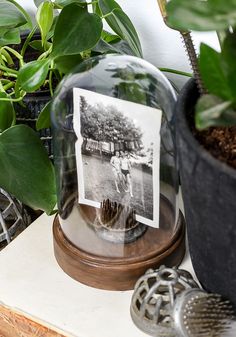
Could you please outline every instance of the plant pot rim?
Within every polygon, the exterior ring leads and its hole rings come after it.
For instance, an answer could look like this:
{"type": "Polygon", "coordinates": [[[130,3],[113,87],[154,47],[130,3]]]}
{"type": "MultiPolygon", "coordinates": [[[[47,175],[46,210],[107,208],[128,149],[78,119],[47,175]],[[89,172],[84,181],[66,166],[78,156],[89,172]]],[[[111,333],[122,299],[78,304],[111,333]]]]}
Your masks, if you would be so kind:
{"type": "Polygon", "coordinates": [[[26,100],[30,98],[41,98],[50,97],[51,100],[52,98],[52,97],[50,93],[49,89],[45,89],[41,90],[41,89],[34,92],[28,93],[24,96],[23,101],[26,99],[26,100]]]}
{"type": "Polygon", "coordinates": [[[178,129],[182,136],[189,144],[196,153],[200,157],[211,166],[218,167],[220,171],[233,177],[236,177],[236,170],[225,163],[212,156],[210,152],[205,149],[197,140],[193,135],[190,129],[186,118],[186,114],[188,110],[188,105],[191,100],[195,105],[195,101],[199,95],[197,90],[197,86],[194,78],[191,78],[184,86],[179,94],[176,106],[176,116],[177,122],[179,126],[178,129]],[[193,101],[191,97],[195,97],[193,101]]]}

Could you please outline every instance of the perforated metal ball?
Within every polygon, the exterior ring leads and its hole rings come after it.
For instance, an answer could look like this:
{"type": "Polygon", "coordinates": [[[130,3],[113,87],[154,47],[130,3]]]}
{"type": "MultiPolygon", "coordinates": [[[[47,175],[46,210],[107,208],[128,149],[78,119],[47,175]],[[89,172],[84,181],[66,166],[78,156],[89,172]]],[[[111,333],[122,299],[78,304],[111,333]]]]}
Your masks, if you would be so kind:
{"type": "Polygon", "coordinates": [[[5,241],[8,243],[12,240],[16,232],[19,232],[24,229],[28,226],[30,222],[30,218],[21,202],[20,202],[15,198],[2,189],[0,187],[0,242],[5,241]]]}
{"type": "Polygon", "coordinates": [[[172,315],[175,298],[183,291],[190,288],[198,288],[197,284],[193,279],[190,273],[184,270],[173,268],[166,268],[165,266],[161,266],[158,270],[149,269],[136,283],[131,303],[131,316],[135,324],[143,331],[153,336],[159,337],[170,336],[176,337],[176,331],[174,327],[174,321],[172,315]]]}

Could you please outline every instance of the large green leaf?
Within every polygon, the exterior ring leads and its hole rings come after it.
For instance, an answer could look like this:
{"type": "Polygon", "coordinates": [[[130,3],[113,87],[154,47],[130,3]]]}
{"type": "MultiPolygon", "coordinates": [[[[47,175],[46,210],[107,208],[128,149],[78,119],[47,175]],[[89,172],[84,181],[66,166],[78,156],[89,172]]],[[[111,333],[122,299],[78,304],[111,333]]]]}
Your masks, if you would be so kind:
{"type": "Polygon", "coordinates": [[[225,1],[219,0],[173,0],[168,3],[167,4],[166,8],[168,16],[167,21],[169,26],[175,29],[182,30],[194,30],[201,31],[218,30],[222,30],[226,29],[230,26],[234,26],[236,23],[236,0],[229,0],[225,1]]]}
{"type": "MultiPolygon", "coordinates": [[[[103,15],[105,15],[111,12],[115,9],[119,9],[122,10],[121,6],[115,1],[113,0],[100,0],[98,1],[99,7],[103,15]]],[[[119,29],[119,27],[118,25],[116,29],[119,29]]],[[[114,23],[114,27],[115,25],[117,23],[114,23]]]]}
{"type": "Polygon", "coordinates": [[[47,38],[45,39],[50,40],[54,35],[55,27],[58,19],[58,15],[55,15],[53,19],[53,22],[50,30],[47,35],[47,38]]]}
{"type": "Polygon", "coordinates": [[[236,94],[235,96],[236,90],[236,61],[235,63],[236,57],[236,33],[228,33],[225,38],[224,41],[221,54],[223,62],[224,70],[227,74],[228,83],[230,87],[234,101],[236,101],[236,94]]]}
{"type": "Polygon", "coordinates": [[[46,50],[44,49],[48,50],[52,44],[51,43],[46,41],[44,48],[42,45],[42,40],[34,40],[30,42],[29,45],[31,47],[36,50],[37,50],[41,53],[42,53],[46,50]]]}
{"type": "Polygon", "coordinates": [[[3,37],[9,30],[9,28],[1,27],[0,28],[0,37],[3,37]]]}
{"type": "Polygon", "coordinates": [[[111,33],[104,30],[103,29],[101,36],[101,37],[105,42],[110,43],[114,43],[119,41],[122,39],[117,35],[115,35],[111,33]]]}
{"type": "Polygon", "coordinates": [[[40,5],[41,4],[47,0],[34,0],[34,5],[35,3],[36,7],[39,7],[40,5]]]}
{"type": "Polygon", "coordinates": [[[207,128],[211,126],[231,126],[236,124],[236,111],[232,107],[232,102],[228,101],[224,101],[218,97],[211,95],[203,95],[198,101],[196,107],[195,118],[196,128],[201,129],[207,128]]]}
{"type": "Polygon", "coordinates": [[[119,53],[117,49],[110,44],[108,43],[102,39],[101,38],[98,42],[92,49],[93,52],[101,54],[115,53],[119,53]]]}
{"type": "Polygon", "coordinates": [[[127,42],[128,41],[122,40],[115,43],[112,43],[111,46],[116,49],[116,51],[120,53],[121,54],[123,54],[135,56],[135,54],[134,50],[132,50],[130,46],[127,42]]]}
{"type": "Polygon", "coordinates": [[[210,47],[204,44],[201,44],[200,49],[200,58],[199,63],[201,75],[205,86],[209,92],[215,95],[227,100],[231,100],[234,96],[228,83],[227,72],[226,74],[225,69],[222,63],[222,59],[221,54],[216,51],[210,47]]]}
{"type": "Polygon", "coordinates": [[[52,54],[54,58],[64,55],[73,55],[89,49],[96,45],[96,44],[100,38],[102,30],[102,23],[101,19],[98,15],[89,13],[88,14],[87,7],[81,7],[78,5],[73,3],[63,8],[58,19],[55,29],[54,36],[54,41],[52,54]]]}
{"type": "Polygon", "coordinates": [[[59,70],[61,73],[66,74],[70,73],[77,65],[81,63],[82,59],[81,55],[79,54],[77,55],[71,55],[61,56],[55,59],[55,68],[59,70]]]}
{"type": "Polygon", "coordinates": [[[93,10],[93,12],[101,17],[102,17],[102,13],[98,4],[98,2],[93,2],[92,6],[93,10]]]}
{"type": "Polygon", "coordinates": [[[126,40],[136,56],[142,57],[142,50],[138,35],[132,23],[127,15],[123,11],[119,5],[113,0],[99,0],[99,5],[103,15],[107,15],[105,19],[109,25],[114,31],[115,33],[123,39],[126,40]]]}
{"type": "Polygon", "coordinates": [[[16,196],[19,200],[35,209],[40,209],[49,213],[51,212],[56,202],[55,184],[54,169],[49,159],[46,151],[37,135],[30,127],[23,125],[18,125],[10,128],[0,135],[0,185],[2,188],[16,196]]]}
{"type": "Polygon", "coordinates": [[[96,45],[92,50],[94,52],[101,54],[116,53],[130,55],[135,56],[135,54],[133,50],[132,50],[127,42],[123,40],[121,40],[115,43],[108,43],[102,39],[100,39],[98,43],[96,45]]]}
{"type": "Polygon", "coordinates": [[[34,61],[28,63],[21,68],[19,72],[18,79],[21,86],[24,91],[29,92],[33,92],[40,88],[40,87],[44,82],[47,76],[49,68],[49,60],[45,59],[44,60],[34,61]]]}
{"type": "Polygon", "coordinates": [[[18,10],[16,6],[9,2],[5,0],[0,0],[0,27],[4,27],[13,28],[21,26],[25,24],[26,24],[27,21],[24,15],[18,10]]]}
{"type": "Polygon", "coordinates": [[[38,118],[36,122],[36,129],[39,130],[46,128],[49,128],[51,126],[50,113],[51,105],[51,101],[47,103],[41,111],[38,118]]]}
{"type": "Polygon", "coordinates": [[[1,98],[5,98],[4,99],[8,97],[6,93],[2,92],[0,92],[0,133],[1,133],[5,130],[11,126],[14,120],[15,116],[14,108],[12,102],[8,101],[1,101],[1,98]]]}
{"type": "Polygon", "coordinates": [[[63,7],[68,5],[72,3],[82,4],[83,5],[87,3],[86,0],[56,0],[55,3],[56,4],[57,4],[63,7]]]}
{"type": "Polygon", "coordinates": [[[128,16],[121,10],[119,9],[114,9],[110,16],[106,17],[106,20],[110,25],[113,29],[112,24],[114,22],[116,22],[119,27],[119,30],[115,31],[119,36],[127,42],[134,53],[137,57],[142,57],[142,50],[140,42],[136,31],[128,16]]]}
{"type": "Polygon", "coordinates": [[[38,8],[36,15],[36,19],[41,33],[42,43],[44,46],[47,35],[50,30],[53,23],[53,6],[52,2],[49,1],[43,2],[38,8]]]}
{"type": "Polygon", "coordinates": [[[5,45],[14,44],[19,44],[21,41],[20,35],[20,31],[19,28],[12,28],[14,29],[10,29],[1,37],[0,38],[0,47],[5,45]]]}
{"type": "MultiPolygon", "coordinates": [[[[227,6],[223,7],[223,4],[225,4],[221,1],[223,0],[207,0],[211,6],[212,7],[214,7],[218,10],[220,10],[224,12],[228,12],[230,10],[227,8],[234,8],[232,7],[236,6],[236,0],[227,0],[227,6]]],[[[200,1],[204,1],[206,0],[202,0],[200,1]]]]}

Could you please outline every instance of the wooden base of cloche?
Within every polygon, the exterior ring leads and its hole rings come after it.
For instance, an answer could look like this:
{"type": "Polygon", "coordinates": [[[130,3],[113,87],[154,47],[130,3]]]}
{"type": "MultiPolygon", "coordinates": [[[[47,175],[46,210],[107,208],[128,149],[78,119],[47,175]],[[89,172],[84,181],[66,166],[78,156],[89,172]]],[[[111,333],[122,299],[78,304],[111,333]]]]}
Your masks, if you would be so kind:
{"type": "Polygon", "coordinates": [[[114,258],[101,256],[97,256],[81,250],[70,242],[64,234],[61,228],[59,221],[58,216],[55,217],[53,226],[54,252],[56,259],[61,268],[70,276],[81,283],[97,288],[111,290],[126,290],[133,289],[136,281],[148,268],[157,268],[164,263],[167,266],[176,266],[180,264],[183,258],[185,251],[185,222],[182,213],[180,213],[175,233],[172,238],[168,241],[158,245],[158,241],[157,236],[158,230],[148,227],[143,237],[132,243],[133,247],[137,252],[135,258],[114,258]],[[141,253],[144,245],[157,245],[155,254],[146,254],[146,256],[141,253]]]}

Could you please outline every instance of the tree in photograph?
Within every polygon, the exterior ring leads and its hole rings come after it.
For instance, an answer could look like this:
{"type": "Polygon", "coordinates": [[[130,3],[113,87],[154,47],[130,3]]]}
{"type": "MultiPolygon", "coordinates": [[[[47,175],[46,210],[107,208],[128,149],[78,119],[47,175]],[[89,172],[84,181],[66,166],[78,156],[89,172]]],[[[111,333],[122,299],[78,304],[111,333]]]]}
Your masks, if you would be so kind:
{"type": "Polygon", "coordinates": [[[142,133],[141,129],[138,127],[136,127],[132,119],[128,118],[122,113],[113,105],[108,105],[106,106],[102,103],[98,103],[94,105],[89,105],[86,100],[84,96],[81,96],[80,104],[81,118],[81,133],[85,141],[89,138],[99,142],[116,142],[133,141],[135,140],[139,143],[141,143],[142,133]]]}

